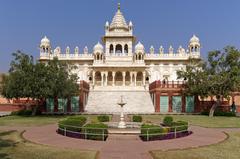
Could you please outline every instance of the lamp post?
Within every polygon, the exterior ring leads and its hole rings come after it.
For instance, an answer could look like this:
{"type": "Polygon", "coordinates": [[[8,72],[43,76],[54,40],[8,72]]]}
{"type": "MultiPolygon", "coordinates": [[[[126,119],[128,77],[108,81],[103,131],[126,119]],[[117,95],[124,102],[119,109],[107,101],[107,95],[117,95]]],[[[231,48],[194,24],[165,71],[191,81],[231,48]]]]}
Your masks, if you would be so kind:
{"type": "Polygon", "coordinates": [[[126,128],[126,124],[124,120],[123,106],[126,104],[123,100],[123,96],[121,96],[121,98],[120,102],[116,103],[120,106],[121,106],[121,110],[120,121],[118,125],[118,128],[126,128]]]}

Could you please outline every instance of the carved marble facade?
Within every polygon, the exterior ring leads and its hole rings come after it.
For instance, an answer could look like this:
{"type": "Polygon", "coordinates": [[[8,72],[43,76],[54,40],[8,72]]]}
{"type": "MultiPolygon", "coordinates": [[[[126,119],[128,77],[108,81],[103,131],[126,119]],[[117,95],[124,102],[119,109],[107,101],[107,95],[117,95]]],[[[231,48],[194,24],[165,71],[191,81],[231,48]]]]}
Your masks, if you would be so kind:
{"type": "Polygon", "coordinates": [[[136,39],[132,32],[134,27],[132,22],[127,23],[120,9],[120,5],[119,5],[116,13],[111,23],[106,22],[105,27],[105,34],[102,38],[102,43],[98,42],[93,48],[93,51],[89,52],[88,48],[84,47],[82,53],[78,46],[72,51],[68,46],[64,51],[58,46],[52,50],[51,42],[46,36],[41,40],[40,49],[40,61],[45,62],[56,57],[60,60],[66,61],[71,65],[77,66],[72,71],[72,73],[77,73],[79,80],[85,80],[92,86],[91,88],[111,86],[111,87],[115,87],[119,86],[121,88],[129,86],[130,87],[146,86],[150,83],[157,80],[180,81],[182,80],[177,78],[176,72],[180,69],[184,69],[189,60],[190,57],[200,59],[200,49],[201,47],[199,38],[194,35],[190,40],[186,50],[181,46],[175,51],[171,45],[168,49],[164,49],[161,45],[158,50],[151,46],[148,53],[145,49],[144,45],[140,42],[136,43],[136,39]]]}

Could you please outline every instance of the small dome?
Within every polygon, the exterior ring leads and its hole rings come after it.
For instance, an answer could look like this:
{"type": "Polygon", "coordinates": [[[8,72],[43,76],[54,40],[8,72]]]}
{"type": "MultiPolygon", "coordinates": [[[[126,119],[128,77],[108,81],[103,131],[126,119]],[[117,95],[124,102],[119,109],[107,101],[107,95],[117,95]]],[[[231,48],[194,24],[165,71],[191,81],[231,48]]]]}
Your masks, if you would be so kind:
{"type": "Polygon", "coordinates": [[[138,42],[136,46],[135,47],[135,52],[140,51],[140,52],[144,52],[145,49],[142,43],[141,45],[141,42],[138,42]]]}
{"type": "Polygon", "coordinates": [[[42,37],[41,44],[41,46],[50,46],[50,41],[45,35],[43,39],[42,37]]]}
{"type": "Polygon", "coordinates": [[[93,49],[94,53],[97,52],[98,52],[102,53],[103,51],[103,46],[98,42],[94,47],[93,49]]]}
{"type": "Polygon", "coordinates": [[[189,42],[190,43],[200,43],[200,42],[199,38],[195,35],[193,35],[189,42]]]}

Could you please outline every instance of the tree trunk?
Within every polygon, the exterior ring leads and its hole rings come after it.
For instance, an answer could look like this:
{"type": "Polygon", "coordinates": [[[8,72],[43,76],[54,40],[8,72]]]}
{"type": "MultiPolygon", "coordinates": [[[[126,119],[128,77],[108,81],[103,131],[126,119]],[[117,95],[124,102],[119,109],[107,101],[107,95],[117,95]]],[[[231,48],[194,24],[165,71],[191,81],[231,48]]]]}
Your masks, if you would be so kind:
{"type": "Polygon", "coordinates": [[[39,103],[37,99],[36,104],[33,108],[32,111],[32,116],[35,116],[37,112],[39,105],[39,103]]]}
{"type": "Polygon", "coordinates": [[[214,115],[214,113],[217,107],[219,107],[221,103],[221,102],[220,98],[221,100],[220,96],[217,96],[217,100],[216,101],[212,106],[209,113],[209,117],[213,117],[214,115]]]}

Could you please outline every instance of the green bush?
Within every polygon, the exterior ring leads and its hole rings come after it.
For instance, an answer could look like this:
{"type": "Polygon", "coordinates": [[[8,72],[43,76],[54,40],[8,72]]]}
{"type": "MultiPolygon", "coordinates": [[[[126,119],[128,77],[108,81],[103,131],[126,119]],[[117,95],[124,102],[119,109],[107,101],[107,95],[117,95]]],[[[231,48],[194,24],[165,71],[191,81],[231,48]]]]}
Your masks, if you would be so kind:
{"type": "MultiPolygon", "coordinates": [[[[225,112],[217,110],[217,111],[214,112],[214,116],[221,116],[232,117],[237,115],[233,112],[225,112]]],[[[209,115],[209,111],[203,111],[202,113],[201,111],[201,115],[209,115]]]]}
{"type": "Polygon", "coordinates": [[[132,120],[134,122],[142,122],[142,116],[138,115],[133,115],[132,120]]]}
{"type": "Polygon", "coordinates": [[[167,126],[171,126],[171,125],[173,121],[173,117],[171,116],[165,116],[163,120],[163,124],[167,126]]]}
{"type": "Polygon", "coordinates": [[[107,115],[101,115],[97,117],[98,121],[101,122],[109,122],[110,120],[109,116],[107,115]]]}
{"type": "Polygon", "coordinates": [[[32,110],[26,110],[22,109],[24,110],[15,111],[10,114],[12,115],[25,116],[31,116],[32,114],[32,110]]]}
{"type": "Polygon", "coordinates": [[[150,140],[155,137],[157,136],[161,136],[161,133],[165,132],[163,131],[165,130],[161,127],[157,125],[149,124],[143,124],[141,127],[141,137],[145,140],[146,140],[148,136],[149,141],[150,140]]]}
{"type": "Polygon", "coordinates": [[[83,131],[84,132],[89,133],[86,135],[87,139],[98,140],[104,140],[106,139],[108,135],[108,131],[107,130],[108,126],[102,123],[92,123],[85,125],[83,131]]]}
{"type": "Polygon", "coordinates": [[[81,127],[85,124],[87,119],[85,118],[87,117],[81,116],[72,116],[74,117],[69,117],[65,119],[59,121],[59,128],[63,128],[62,129],[66,128],[66,130],[78,132],[81,132],[81,128],[77,128],[77,127],[81,127]]]}
{"type": "Polygon", "coordinates": [[[178,121],[176,122],[172,122],[171,127],[170,125],[172,133],[174,130],[175,132],[175,126],[176,128],[177,133],[179,131],[187,131],[188,129],[188,122],[182,121],[178,121]]]}

